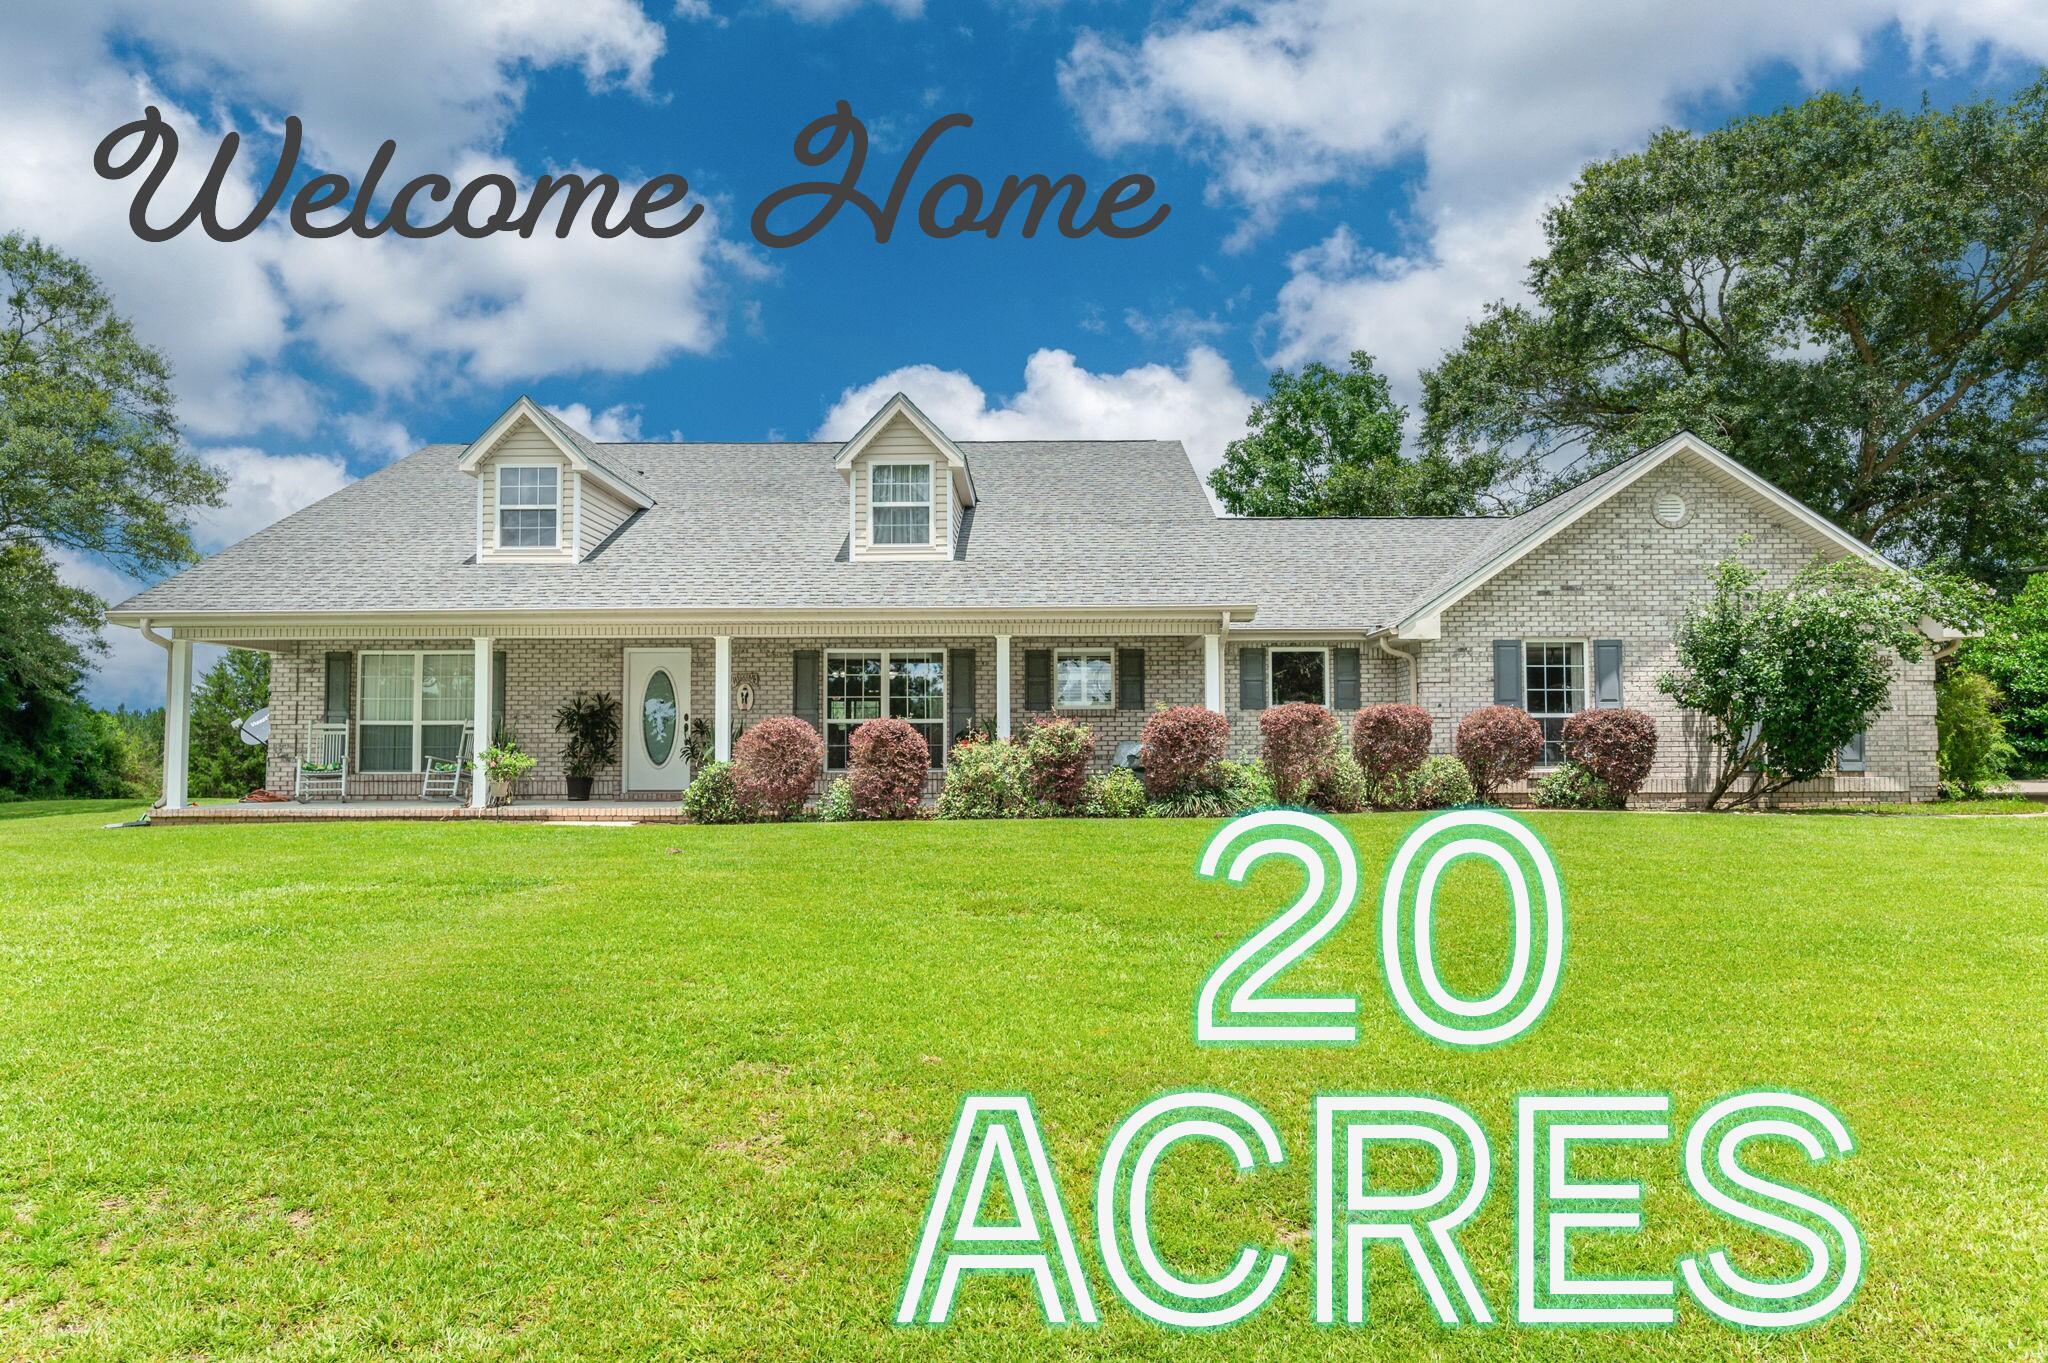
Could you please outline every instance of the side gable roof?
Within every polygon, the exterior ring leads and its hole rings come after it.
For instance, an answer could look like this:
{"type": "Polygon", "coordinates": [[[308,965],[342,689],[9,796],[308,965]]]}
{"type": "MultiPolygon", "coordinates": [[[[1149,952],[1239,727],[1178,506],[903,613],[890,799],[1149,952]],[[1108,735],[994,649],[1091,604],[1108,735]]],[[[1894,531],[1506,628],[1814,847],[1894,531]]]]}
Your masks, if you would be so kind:
{"type": "Polygon", "coordinates": [[[963,450],[930,420],[905,394],[899,391],[891,396],[858,432],[841,447],[834,461],[834,469],[843,472],[851,469],[855,459],[895,417],[901,416],[932,444],[951,465],[963,473],[965,480],[966,505],[973,506],[977,500],[971,468],[963,450]]]}
{"type": "Polygon", "coordinates": [[[1434,619],[1596,508],[1671,459],[1681,456],[1695,457],[1749,490],[1842,552],[1886,568],[1895,566],[1860,540],[1691,432],[1685,431],[1510,519],[1439,579],[1392,628],[1398,637],[1433,637],[1434,619]]]}
{"type": "Polygon", "coordinates": [[[604,460],[596,443],[523,393],[474,441],[463,449],[456,466],[465,473],[473,473],[505,433],[522,418],[530,422],[559,449],[572,467],[594,477],[634,505],[644,509],[654,506],[652,499],[633,482],[604,460]]]}

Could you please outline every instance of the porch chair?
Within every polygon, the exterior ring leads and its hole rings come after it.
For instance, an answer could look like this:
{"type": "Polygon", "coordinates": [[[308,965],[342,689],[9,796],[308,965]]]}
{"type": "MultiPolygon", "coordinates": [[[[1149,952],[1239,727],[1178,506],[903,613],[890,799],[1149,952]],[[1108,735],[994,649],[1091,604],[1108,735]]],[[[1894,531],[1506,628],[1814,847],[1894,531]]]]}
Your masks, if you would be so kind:
{"type": "Polygon", "coordinates": [[[464,780],[473,778],[473,731],[465,725],[457,758],[451,759],[429,756],[424,759],[421,799],[458,798],[464,780]]]}
{"type": "Polygon", "coordinates": [[[346,723],[315,722],[309,728],[309,739],[297,764],[294,799],[303,801],[310,796],[331,792],[345,802],[347,797],[348,729],[346,723]]]}

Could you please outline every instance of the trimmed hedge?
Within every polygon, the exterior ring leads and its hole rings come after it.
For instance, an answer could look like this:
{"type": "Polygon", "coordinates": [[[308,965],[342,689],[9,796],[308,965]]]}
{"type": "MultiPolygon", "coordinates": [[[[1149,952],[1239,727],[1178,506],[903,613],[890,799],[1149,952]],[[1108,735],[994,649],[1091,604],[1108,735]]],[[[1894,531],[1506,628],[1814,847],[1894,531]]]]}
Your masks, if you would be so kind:
{"type": "Polygon", "coordinates": [[[1434,723],[1428,711],[1413,705],[1385,703],[1366,706],[1355,715],[1351,732],[1352,753],[1365,778],[1376,804],[1399,804],[1404,780],[1428,758],[1434,723]]]}
{"type": "Polygon", "coordinates": [[[751,819],[790,819],[800,815],[822,771],[826,751],[820,734],[805,720],[790,715],[766,719],[744,731],[736,745],[733,779],[738,800],[751,819]]]}
{"type": "Polygon", "coordinates": [[[1023,742],[1029,795],[1061,813],[1072,813],[1083,802],[1095,748],[1094,734],[1087,726],[1065,718],[1050,718],[1029,728],[1023,742]]]}
{"type": "Polygon", "coordinates": [[[1523,709],[1504,705],[1489,705],[1473,710],[1460,721],[1455,735],[1455,750],[1471,778],[1477,800],[1490,804],[1503,786],[1525,779],[1542,758],[1543,740],[1540,724],[1523,709]]]}
{"type": "Polygon", "coordinates": [[[1403,807],[1418,810],[1428,810],[1472,804],[1476,798],[1474,785],[1464,764],[1456,758],[1447,756],[1427,757],[1412,773],[1400,779],[1400,791],[1403,807]]]}
{"type": "Polygon", "coordinates": [[[849,743],[848,775],[855,817],[862,819],[907,819],[918,815],[930,765],[929,745],[919,729],[899,718],[881,718],[867,721],[854,730],[849,743]]]}
{"type": "Polygon", "coordinates": [[[1223,715],[1194,704],[1157,709],[1147,720],[1142,731],[1140,757],[1147,794],[1154,800],[1168,800],[1213,789],[1218,783],[1218,770],[1227,749],[1229,726],[1223,715]]]}
{"type": "Polygon", "coordinates": [[[1306,804],[1317,785],[1326,778],[1337,753],[1340,727],[1334,715],[1320,704],[1296,702],[1267,708],[1260,716],[1262,758],[1271,777],[1276,798],[1281,804],[1296,805],[1306,804]]]}
{"type": "Polygon", "coordinates": [[[1644,711],[1625,708],[1583,710],[1567,718],[1561,731],[1565,754],[1570,763],[1586,770],[1602,787],[1609,802],[1606,807],[1621,808],[1641,789],[1653,766],[1658,740],[1655,720],[1644,711]]]}

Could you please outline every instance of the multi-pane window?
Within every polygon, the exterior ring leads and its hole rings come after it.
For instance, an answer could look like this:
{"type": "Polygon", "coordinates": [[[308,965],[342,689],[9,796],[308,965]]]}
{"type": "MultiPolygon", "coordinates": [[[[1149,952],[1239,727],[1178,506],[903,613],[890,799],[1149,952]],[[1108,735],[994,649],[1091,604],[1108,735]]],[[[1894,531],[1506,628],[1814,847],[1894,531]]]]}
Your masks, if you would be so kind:
{"type": "Polygon", "coordinates": [[[498,470],[498,543],[501,548],[555,548],[559,546],[560,469],[550,466],[501,466],[498,470]]]}
{"type": "Polygon", "coordinates": [[[869,469],[870,540],[877,546],[928,545],[931,539],[931,466],[927,464],[893,464],[875,463],[869,469]]]}
{"type": "Polygon", "coordinates": [[[1057,651],[1054,662],[1054,696],[1056,707],[1064,709],[1101,709],[1110,707],[1113,698],[1112,679],[1112,654],[1107,650],[1057,651]]]}
{"type": "Polygon", "coordinates": [[[1553,765],[1563,761],[1562,732],[1565,720],[1586,706],[1585,646],[1578,642],[1524,641],[1524,702],[1527,712],[1539,721],[1544,737],[1543,765],[1553,765]]]}
{"type": "Polygon", "coordinates": [[[367,652],[361,655],[358,718],[358,770],[365,772],[408,772],[420,770],[425,757],[459,757],[465,729],[473,720],[475,687],[474,654],[466,653],[367,652]]]}
{"type": "Polygon", "coordinates": [[[864,721],[886,716],[903,719],[918,728],[926,738],[933,767],[943,766],[946,712],[943,651],[897,652],[828,652],[825,665],[825,727],[828,767],[845,769],[852,734],[864,721]]]}
{"type": "Polygon", "coordinates": [[[1274,705],[1303,702],[1321,705],[1328,703],[1327,683],[1328,653],[1323,649],[1276,649],[1269,650],[1271,687],[1270,703],[1274,705]]]}

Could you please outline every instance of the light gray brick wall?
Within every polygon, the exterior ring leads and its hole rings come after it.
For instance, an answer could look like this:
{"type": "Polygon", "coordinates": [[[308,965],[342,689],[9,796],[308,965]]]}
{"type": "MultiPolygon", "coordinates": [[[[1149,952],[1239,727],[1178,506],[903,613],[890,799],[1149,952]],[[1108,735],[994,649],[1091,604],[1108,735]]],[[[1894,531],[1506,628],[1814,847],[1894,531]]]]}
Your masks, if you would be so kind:
{"type": "Polygon", "coordinates": [[[1027,724],[1050,717],[1063,717],[1087,724],[1096,739],[1094,767],[1106,771],[1120,742],[1139,740],[1146,719],[1157,707],[1203,703],[1203,640],[1198,636],[1167,636],[1120,640],[1108,637],[1058,638],[1013,636],[1011,665],[1012,733],[1020,735],[1027,724]],[[1140,709],[1053,709],[1044,713],[1026,710],[1026,651],[1101,648],[1112,652],[1112,698],[1121,697],[1121,659],[1115,656],[1119,649],[1143,649],[1145,659],[1144,701],[1140,709]]]}
{"type": "MultiPolygon", "coordinates": [[[[1241,677],[1248,650],[1299,647],[1351,647],[1360,649],[1360,696],[1362,705],[1408,701],[1407,677],[1402,664],[1380,653],[1375,645],[1361,643],[1355,635],[1348,638],[1300,639],[1249,645],[1229,641],[1224,648],[1224,707],[1230,726],[1229,755],[1236,761],[1260,757],[1262,742],[1259,724],[1264,711],[1246,711],[1241,706],[1241,677]]],[[[1342,741],[1348,746],[1355,709],[1334,710],[1341,727],[1342,741]]],[[[1196,701],[1200,700],[1198,659],[1196,701]]]]}
{"type": "MultiPolygon", "coordinates": [[[[1676,665],[1674,633],[1687,603],[1709,596],[1711,568],[1749,536],[1739,555],[1783,582],[1813,559],[1821,544],[1770,504],[1694,462],[1673,461],[1648,474],[1445,613],[1442,639],[1421,645],[1421,701],[1435,719],[1434,747],[1449,753],[1458,718],[1493,699],[1492,640],[1620,638],[1624,646],[1623,702],[1656,717],[1660,751],[1644,796],[1675,803],[1710,787],[1714,759],[1701,724],[1656,690],[1659,675],[1676,665]],[[1690,518],[1677,528],[1662,526],[1652,513],[1655,500],[1667,492],[1683,497],[1690,518]]],[[[1786,792],[1788,800],[1929,799],[1935,794],[1932,663],[1925,660],[1902,669],[1890,709],[1873,720],[1868,736],[1868,772],[1829,775],[1786,792]]]]}

